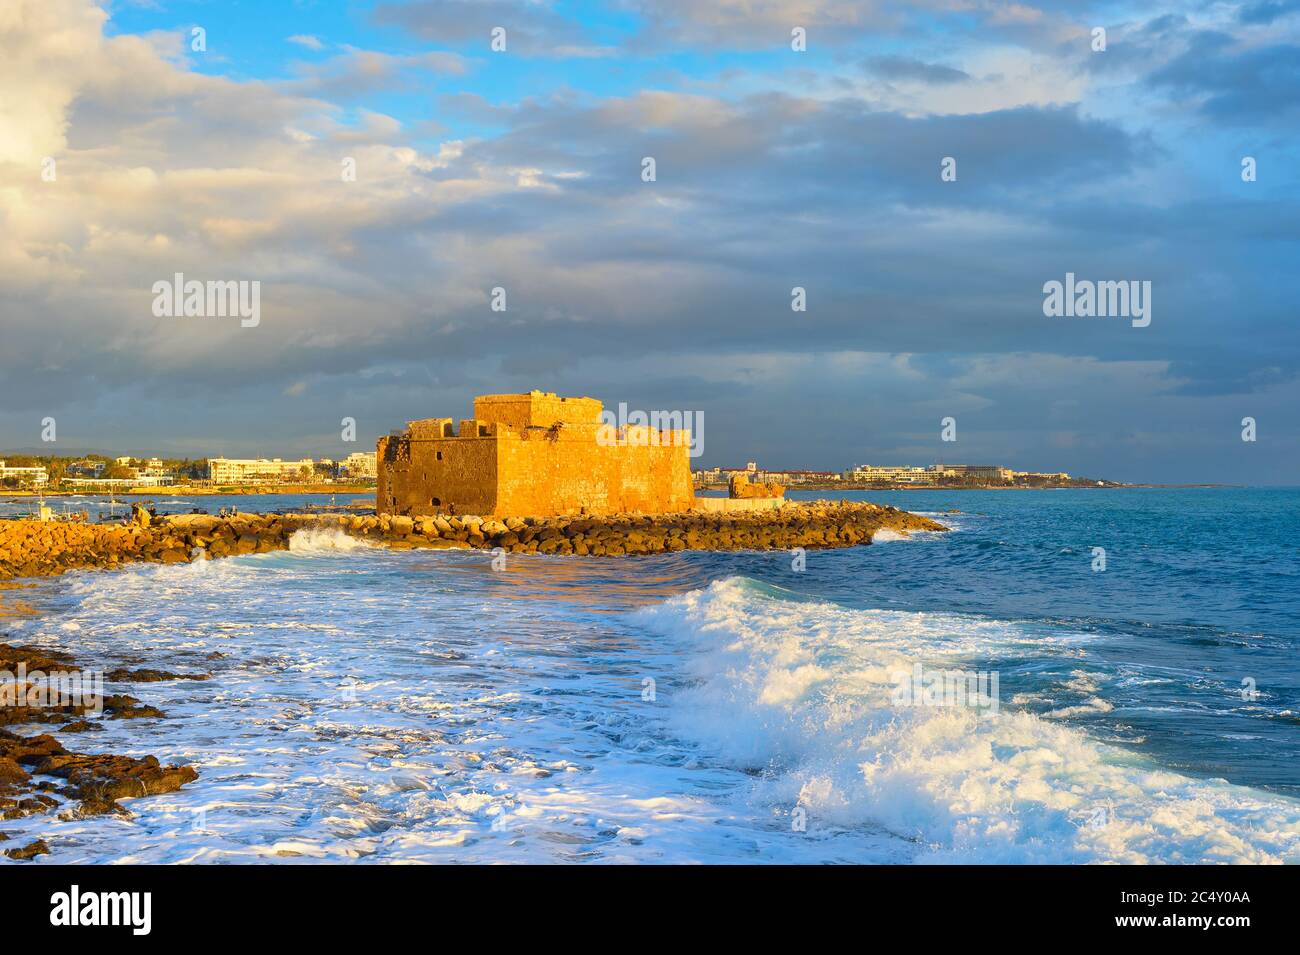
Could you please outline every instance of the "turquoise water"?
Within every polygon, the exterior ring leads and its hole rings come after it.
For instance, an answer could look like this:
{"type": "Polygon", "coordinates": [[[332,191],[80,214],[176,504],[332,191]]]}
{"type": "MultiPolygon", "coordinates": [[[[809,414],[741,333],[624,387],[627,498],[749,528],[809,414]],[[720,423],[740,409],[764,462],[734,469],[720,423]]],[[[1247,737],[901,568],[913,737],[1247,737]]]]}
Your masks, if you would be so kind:
{"type": "Polygon", "coordinates": [[[65,574],[24,595],[49,612],[5,622],[10,640],[74,649],[84,666],[147,666],[212,673],[211,680],[122,687],[167,711],[169,720],[110,721],[75,745],[194,763],[201,777],[177,793],[131,802],[132,818],[31,818],[5,824],[12,837],[47,837],[57,861],[884,862],[1300,862],[1300,717],[1297,490],[1144,490],[1113,491],[848,493],[940,516],[954,531],[806,554],[701,552],[614,559],[514,555],[495,569],[489,551],[388,551],[330,532],[299,532],[288,551],[182,565],[65,574]],[[940,706],[898,696],[898,678],[917,667],[998,675],[997,706],[940,706]],[[1093,571],[1095,546],[1106,549],[1106,569],[1093,571]]]}

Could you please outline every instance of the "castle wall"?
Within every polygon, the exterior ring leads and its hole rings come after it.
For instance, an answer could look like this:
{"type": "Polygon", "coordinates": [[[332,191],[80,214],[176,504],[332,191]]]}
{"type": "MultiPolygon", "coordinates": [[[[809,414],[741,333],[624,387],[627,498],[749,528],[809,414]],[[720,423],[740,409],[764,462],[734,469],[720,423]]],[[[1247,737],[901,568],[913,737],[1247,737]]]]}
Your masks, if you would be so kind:
{"type": "Polygon", "coordinates": [[[422,438],[403,436],[380,438],[377,449],[378,475],[376,492],[378,513],[417,515],[448,513],[489,515],[496,511],[497,460],[495,437],[468,437],[422,438]]]}
{"type": "Polygon", "coordinates": [[[597,441],[597,427],[565,425],[555,433],[537,429],[507,435],[499,442],[498,505],[501,514],[520,515],[568,514],[604,514],[626,512],[664,513],[689,509],[694,499],[685,438],[680,446],[638,446],[631,444],[603,444],[597,441]]]}

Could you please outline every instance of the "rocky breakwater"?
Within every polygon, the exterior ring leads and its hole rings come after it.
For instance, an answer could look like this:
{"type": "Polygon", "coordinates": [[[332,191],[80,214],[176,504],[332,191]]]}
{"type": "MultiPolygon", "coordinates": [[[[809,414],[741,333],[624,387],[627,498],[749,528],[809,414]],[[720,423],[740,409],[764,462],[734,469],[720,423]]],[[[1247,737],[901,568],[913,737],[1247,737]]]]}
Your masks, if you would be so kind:
{"type": "Polygon", "coordinates": [[[165,517],[142,525],[89,525],[60,522],[0,521],[0,578],[55,575],[74,568],[115,566],[128,561],[175,563],[287,549],[294,532],[306,529],[329,529],[396,547],[503,549],[508,552],[588,556],[638,555],[689,550],[759,550],[832,548],[869,544],[877,531],[885,529],[901,533],[947,530],[934,520],[890,507],[854,502],[808,502],[769,510],[733,513],[686,513],[655,515],[568,516],[500,519],[463,516],[238,515],[231,517],[192,515],[165,517]]]}
{"type": "Polygon", "coordinates": [[[889,507],[857,502],[812,502],[787,505],[779,509],[720,514],[688,513],[659,515],[565,516],[560,517],[487,519],[471,516],[393,517],[345,517],[337,520],[348,533],[407,546],[497,548],[512,552],[589,556],[635,555],[690,550],[759,550],[836,548],[870,543],[875,532],[885,528],[905,535],[914,531],[942,531],[948,528],[928,518],[889,507]]]}
{"type": "Polygon", "coordinates": [[[138,527],[89,525],[62,521],[4,520],[0,522],[0,578],[47,576],[75,567],[113,566],[122,561],[149,559],[157,540],[146,530],[138,527]]]}
{"type": "Polygon", "coordinates": [[[95,525],[62,521],[0,520],[0,579],[56,575],[75,568],[114,567],[124,562],[145,561],[182,564],[200,556],[222,557],[287,548],[292,531],[318,520],[310,515],[293,520],[274,515],[249,515],[226,517],[191,515],[165,517],[132,524],[95,525]]]}

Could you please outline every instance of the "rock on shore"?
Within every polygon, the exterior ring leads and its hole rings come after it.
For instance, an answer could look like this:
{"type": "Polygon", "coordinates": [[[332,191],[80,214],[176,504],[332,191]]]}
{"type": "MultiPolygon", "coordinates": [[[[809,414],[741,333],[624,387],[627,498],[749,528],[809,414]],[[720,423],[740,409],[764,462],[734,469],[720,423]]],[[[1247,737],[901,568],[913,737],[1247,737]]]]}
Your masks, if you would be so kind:
{"type": "Polygon", "coordinates": [[[875,531],[941,531],[947,528],[931,519],[890,507],[854,502],[813,502],[754,512],[485,519],[473,516],[238,515],[231,517],[192,515],[163,517],[148,527],[0,520],[0,578],[46,576],[81,567],[113,567],[128,561],[183,563],[202,557],[222,557],[287,549],[292,533],[306,528],[337,529],[349,535],[399,547],[472,547],[526,553],[589,556],[637,555],[690,550],[739,550],[818,549],[870,544],[875,531]]]}
{"type": "MultiPolygon", "coordinates": [[[[185,765],[163,765],[155,756],[135,757],[113,753],[89,754],[69,751],[58,738],[46,732],[31,737],[0,727],[0,820],[10,821],[54,811],[76,815],[129,814],[118,800],[171,792],[198,778],[195,768],[185,765]]],[[[11,675],[0,710],[0,724],[7,726],[47,725],[59,733],[80,733],[100,727],[87,717],[114,719],[145,717],[164,719],[165,713],[124,694],[103,696],[98,705],[84,697],[64,697],[55,677],[81,671],[69,653],[0,643],[0,670],[11,675]],[[22,683],[12,677],[24,668],[34,678],[22,683]]],[[[26,846],[4,850],[8,857],[22,861],[50,851],[43,839],[26,846]]],[[[162,671],[117,670],[109,680],[131,679],[141,671],[151,676],[162,671]]],[[[0,842],[10,837],[0,829],[0,842]]]]}

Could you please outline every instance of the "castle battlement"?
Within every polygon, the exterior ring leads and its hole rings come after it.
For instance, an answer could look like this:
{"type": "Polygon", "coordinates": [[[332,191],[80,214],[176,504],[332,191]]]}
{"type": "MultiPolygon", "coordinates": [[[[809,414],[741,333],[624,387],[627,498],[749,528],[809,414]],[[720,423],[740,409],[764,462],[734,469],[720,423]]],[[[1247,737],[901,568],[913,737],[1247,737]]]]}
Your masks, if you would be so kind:
{"type": "Polygon", "coordinates": [[[694,503],[689,464],[690,431],[635,425],[616,426],[602,421],[603,404],[597,399],[534,391],[528,393],[479,396],[474,400],[474,416],[453,424],[451,417],[410,420],[404,432],[378,440],[378,513],[415,515],[445,513],[527,516],[558,514],[634,512],[661,513],[688,510],[694,503]]]}

